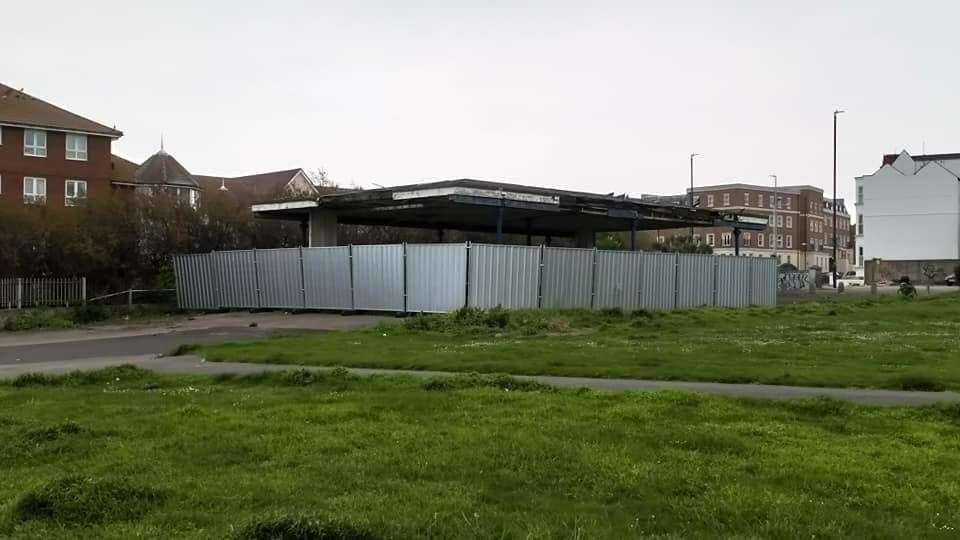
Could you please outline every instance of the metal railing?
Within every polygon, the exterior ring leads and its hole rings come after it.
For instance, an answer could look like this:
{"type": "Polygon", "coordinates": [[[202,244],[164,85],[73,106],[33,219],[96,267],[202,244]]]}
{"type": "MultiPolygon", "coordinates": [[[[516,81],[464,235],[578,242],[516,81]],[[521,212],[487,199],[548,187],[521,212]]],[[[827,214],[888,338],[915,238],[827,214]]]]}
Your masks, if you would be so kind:
{"type": "Polygon", "coordinates": [[[102,295],[88,299],[87,301],[92,303],[126,295],[126,302],[128,309],[131,309],[134,303],[134,298],[135,294],[150,293],[175,293],[177,289],[130,289],[102,295]]]}
{"type": "Polygon", "coordinates": [[[13,309],[21,309],[25,307],[83,305],[86,301],[86,277],[60,278],[53,278],[41,277],[39,278],[0,278],[0,308],[13,309]]]}

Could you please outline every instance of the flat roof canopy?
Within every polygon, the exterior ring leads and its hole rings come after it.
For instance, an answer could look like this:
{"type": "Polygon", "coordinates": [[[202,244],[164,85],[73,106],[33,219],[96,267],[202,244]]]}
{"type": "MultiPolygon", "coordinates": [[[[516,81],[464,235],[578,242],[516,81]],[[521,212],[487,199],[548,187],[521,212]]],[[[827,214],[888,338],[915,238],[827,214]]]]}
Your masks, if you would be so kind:
{"type": "Polygon", "coordinates": [[[596,194],[486,181],[464,179],[331,194],[312,199],[254,205],[252,209],[258,217],[304,220],[313,212],[326,211],[336,215],[338,224],[373,225],[482,232],[496,232],[502,211],[501,232],[508,234],[527,234],[562,237],[590,231],[599,232],[646,230],[724,225],[747,229],[762,230],[766,225],[766,219],[702,208],[652,203],[622,196],[596,194]]]}

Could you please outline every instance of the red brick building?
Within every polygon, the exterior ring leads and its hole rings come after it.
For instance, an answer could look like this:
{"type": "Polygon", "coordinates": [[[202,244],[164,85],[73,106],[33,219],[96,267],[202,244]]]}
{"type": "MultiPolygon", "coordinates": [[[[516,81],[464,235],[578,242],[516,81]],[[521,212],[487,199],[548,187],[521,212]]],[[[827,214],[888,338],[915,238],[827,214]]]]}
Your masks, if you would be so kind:
{"type": "MultiPolygon", "coordinates": [[[[694,203],[705,208],[729,210],[767,216],[769,224],[763,232],[743,231],[740,240],[740,254],[744,256],[777,256],[781,263],[790,263],[802,269],[816,266],[827,272],[833,249],[833,199],[824,197],[822,189],[807,185],[778,187],[776,191],[770,186],[733,183],[695,188],[694,203]]],[[[843,199],[839,199],[837,206],[838,271],[842,272],[853,267],[853,247],[854,235],[843,199]]],[[[728,227],[695,228],[694,238],[711,246],[716,254],[733,255],[735,250],[733,229],[728,227]]],[[[690,236],[690,229],[671,229],[658,232],[658,241],[664,241],[674,235],[690,236]]],[[[668,197],[678,204],[687,204],[689,195],[668,197]]]]}

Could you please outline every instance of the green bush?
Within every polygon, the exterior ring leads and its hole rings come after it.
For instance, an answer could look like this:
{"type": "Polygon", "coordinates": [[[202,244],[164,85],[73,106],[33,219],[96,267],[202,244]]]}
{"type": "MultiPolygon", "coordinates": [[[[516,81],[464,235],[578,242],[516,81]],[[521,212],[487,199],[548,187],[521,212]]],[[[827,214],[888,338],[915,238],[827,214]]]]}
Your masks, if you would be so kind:
{"type": "Polygon", "coordinates": [[[73,322],[77,324],[86,324],[103,321],[109,319],[111,315],[111,311],[107,306],[96,304],[87,304],[72,308],[70,315],[73,322]]]}
{"type": "Polygon", "coordinates": [[[69,313],[63,310],[57,310],[41,308],[27,310],[21,311],[7,318],[4,322],[3,329],[9,331],[20,331],[41,328],[69,328],[74,326],[74,322],[69,313]]]}
{"type": "Polygon", "coordinates": [[[85,525],[130,520],[142,516],[162,503],[165,498],[163,492],[150,487],[137,485],[125,479],[105,478],[101,479],[78,476],[68,476],[45,484],[22,495],[13,506],[11,516],[14,522],[50,521],[65,525],[85,525]]]}
{"type": "Polygon", "coordinates": [[[282,515],[274,517],[257,519],[242,527],[234,535],[235,540],[377,540],[382,536],[365,527],[361,527],[345,522],[326,519],[319,517],[282,515]]]}

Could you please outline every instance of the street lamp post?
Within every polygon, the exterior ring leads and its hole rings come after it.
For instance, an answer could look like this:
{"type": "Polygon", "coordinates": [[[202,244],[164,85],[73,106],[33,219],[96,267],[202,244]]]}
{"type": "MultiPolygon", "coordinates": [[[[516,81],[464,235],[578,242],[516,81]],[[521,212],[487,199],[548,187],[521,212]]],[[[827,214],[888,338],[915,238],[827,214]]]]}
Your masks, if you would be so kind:
{"type": "Polygon", "coordinates": [[[831,270],[833,278],[833,288],[837,288],[838,249],[837,240],[837,216],[838,212],[837,201],[837,132],[838,116],[846,111],[836,109],[833,114],[833,203],[832,207],[833,213],[833,232],[832,236],[833,250],[833,257],[831,270]]]}
{"type": "Polygon", "coordinates": [[[777,259],[777,264],[779,267],[779,262],[777,249],[778,247],[777,224],[777,210],[779,199],[777,189],[777,175],[768,175],[773,179],[774,189],[773,220],[773,239],[772,243],[773,251],[773,257],[777,259]]]}
{"type": "MultiPolygon", "coordinates": [[[[692,209],[694,206],[694,158],[700,154],[694,153],[690,153],[690,186],[689,201],[689,205],[692,209]]],[[[694,228],[691,226],[690,231],[691,245],[693,242],[694,232],[694,228]]]]}

